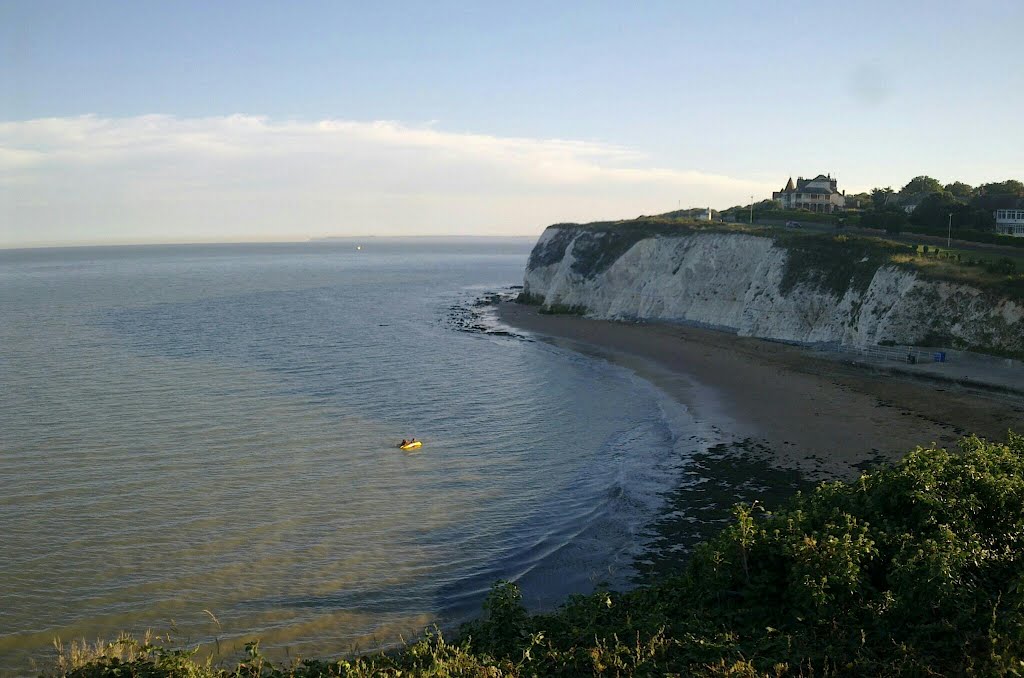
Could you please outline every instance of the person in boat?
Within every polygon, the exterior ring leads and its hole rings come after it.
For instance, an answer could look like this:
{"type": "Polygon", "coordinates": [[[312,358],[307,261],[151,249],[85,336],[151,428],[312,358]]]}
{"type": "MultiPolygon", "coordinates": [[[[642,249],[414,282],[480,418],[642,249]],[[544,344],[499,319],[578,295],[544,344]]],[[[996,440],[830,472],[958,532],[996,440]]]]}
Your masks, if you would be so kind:
{"type": "Polygon", "coordinates": [[[399,447],[403,447],[408,444],[409,441],[403,438],[403,439],[399,445],[399,447]]]}

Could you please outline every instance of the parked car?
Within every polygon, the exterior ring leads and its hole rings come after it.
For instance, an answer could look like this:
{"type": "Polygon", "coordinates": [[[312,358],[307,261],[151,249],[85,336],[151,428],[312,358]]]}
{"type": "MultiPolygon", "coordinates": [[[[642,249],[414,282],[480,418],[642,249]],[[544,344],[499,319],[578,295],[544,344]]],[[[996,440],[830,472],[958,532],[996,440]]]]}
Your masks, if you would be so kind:
{"type": "Polygon", "coordinates": [[[795,228],[800,228],[801,226],[799,222],[795,221],[787,221],[786,223],[786,227],[795,228]]]}

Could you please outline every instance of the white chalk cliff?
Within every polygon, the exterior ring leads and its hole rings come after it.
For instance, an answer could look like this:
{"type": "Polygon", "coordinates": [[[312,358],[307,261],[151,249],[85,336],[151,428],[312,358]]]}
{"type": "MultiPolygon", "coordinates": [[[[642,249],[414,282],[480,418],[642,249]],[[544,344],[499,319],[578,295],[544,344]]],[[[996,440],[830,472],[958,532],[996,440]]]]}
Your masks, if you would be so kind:
{"type": "Polygon", "coordinates": [[[850,263],[854,272],[847,284],[836,284],[836,272],[820,271],[790,261],[792,250],[768,237],[738,233],[689,233],[621,238],[610,232],[571,225],[550,226],[536,243],[524,278],[524,293],[548,307],[576,307],[592,318],[691,322],[731,330],[741,335],[808,343],[835,342],[851,345],[942,343],[949,346],[1024,351],[1024,305],[969,286],[921,278],[912,268],[868,262],[867,258],[850,263]],[[790,267],[797,265],[805,267],[796,274],[790,267]]]}

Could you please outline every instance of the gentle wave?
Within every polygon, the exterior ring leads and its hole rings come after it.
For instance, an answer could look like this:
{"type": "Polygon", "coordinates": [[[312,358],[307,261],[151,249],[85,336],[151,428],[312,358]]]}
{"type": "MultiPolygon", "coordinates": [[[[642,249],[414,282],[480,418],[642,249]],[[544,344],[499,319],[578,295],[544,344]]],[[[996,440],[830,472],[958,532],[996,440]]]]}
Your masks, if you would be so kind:
{"type": "Polygon", "coordinates": [[[106,250],[74,263],[75,251],[55,251],[51,261],[0,260],[6,295],[0,302],[0,363],[6,387],[0,392],[0,534],[5,534],[0,566],[0,672],[24,673],[30,659],[48,657],[51,637],[112,636],[121,630],[171,629],[195,640],[262,638],[268,651],[340,651],[395,642],[431,623],[455,623],[476,613],[489,586],[500,577],[520,582],[529,604],[541,609],[603,581],[628,587],[632,564],[683,448],[701,431],[686,411],[630,371],[509,332],[473,303],[479,294],[518,282],[527,254],[401,250],[357,254],[339,246],[106,250]],[[461,331],[450,320],[455,307],[483,320],[485,331],[461,331]],[[421,452],[394,450],[395,441],[410,434],[427,441],[421,452]]]}

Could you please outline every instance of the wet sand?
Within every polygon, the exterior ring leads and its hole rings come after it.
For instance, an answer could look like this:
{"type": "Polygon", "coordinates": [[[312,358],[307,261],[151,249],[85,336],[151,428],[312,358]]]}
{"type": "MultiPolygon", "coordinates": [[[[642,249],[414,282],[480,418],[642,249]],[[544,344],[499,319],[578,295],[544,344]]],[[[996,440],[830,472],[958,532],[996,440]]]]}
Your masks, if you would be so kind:
{"type": "Polygon", "coordinates": [[[634,370],[690,409],[699,419],[712,422],[726,441],[758,441],[769,453],[773,467],[798,471],[810,480],[855,478],[866,463],[894,461],[918,445],[953,446],[962,435],[973,433],[994,440],[1005,440],[1007,429],[1024,430],[1024,397],[890,375],[813,354],[804,348],[681,325],[620,323],[569,316],[539,314],[536,307],[503,302],[497,309],[501,321],[564,347],[597,355],[634,370]]]}

